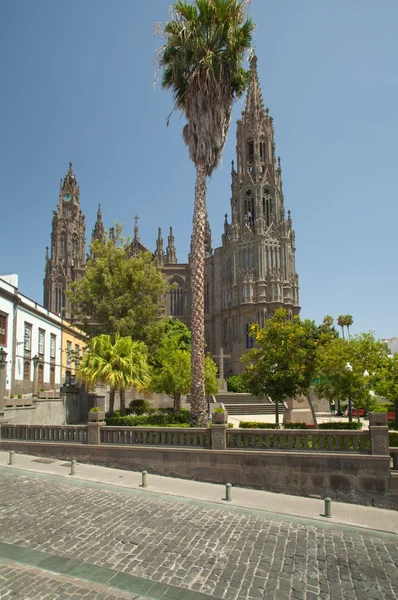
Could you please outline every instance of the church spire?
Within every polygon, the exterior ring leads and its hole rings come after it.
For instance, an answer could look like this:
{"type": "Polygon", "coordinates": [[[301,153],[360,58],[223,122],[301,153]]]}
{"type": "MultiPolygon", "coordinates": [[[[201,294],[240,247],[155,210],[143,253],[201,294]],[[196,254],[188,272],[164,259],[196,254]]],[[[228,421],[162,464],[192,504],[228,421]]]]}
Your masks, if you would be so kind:
{"type": "Polygon", "coordinates": [[[264,103],[263,100],[258,76],[257,65],[257,56],[253,53],[250,63],[250,79],[248,91],[245,108],[243,114],[243,119],[253,119],[261,120],[265,115],[264,103]]]}
{"type": "Polygon", "coordinates": [[[97,213],[97,219],[94,227],[92,231],[92,236],[91,240],[92,242],[96,240],[103,241],[105,232],[102,217],[101,205],[99,203],[97,213]]]}
{"type": "Polygon", "coordinates": [[[139,218],[136,214],[136,216],[134,216],[135,225],[134,226],[134,241],[137,242],[139,241],[139,235],[138,222],[139,218]]]}
{"type": "Polygon", "coordinates": [[[172,227],[170,227],[168,238],[168,245],[166,249],[166,260],[167,264],[175,264],[177,263],[176,250],[174,244],[174,238],[173,234],[172,227]]]}
{"type": "Polygon", "coordinates": [[[164,256],[163,241],[162,234],[160,226],[158,229],[158,236],[156,242],[156,248],[155,255],[157,262],[158,267],[163,267],[164,263],[164,256]]]}

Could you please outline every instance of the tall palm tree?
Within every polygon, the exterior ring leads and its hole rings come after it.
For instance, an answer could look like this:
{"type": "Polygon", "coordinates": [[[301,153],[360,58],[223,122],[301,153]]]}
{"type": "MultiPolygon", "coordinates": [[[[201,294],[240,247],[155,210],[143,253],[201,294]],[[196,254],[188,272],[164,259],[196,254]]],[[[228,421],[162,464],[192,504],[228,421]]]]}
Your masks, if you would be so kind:
{"type": "Polygon", "coordinates": [[[345,315],[344,317],[345,321],[345,325],[347,328],[348,339],[350,339],[350,334],[349,329],[350,327],[353,323],[353,317],[350,315],[345,315]]]}
{"type": "Polygon", "coordinates": [[[344,331],[344,327],[346,323],[345,322],[345,316],[343,315],[339,315],[337,319],[337,323],[340,328],[341,326],[343,339],[345,339],[344,331]]]}
{"type": "Polygon", "coordinates": [[[195,0],[192,4],[184,0],[179,0],[171,6],[170,21],[164,26],[165,44],[161,50],[160,63],[163,70],[162,87],[172,90],[176,109],[182,112],[188,121],[183,130],[183,138],[196,169],[196,177],[191,254],[192,316],[192,354],[191,421],[193,425],[205,426],[207,422],[204,379],[204,272],[206,205],[206,195],[207,179],[218,165],[223,150],[231,119],[233,101],[242,95],[248,84],[249,74],[242,66],[246,50],[250,49],[254,25],[250,17],[246,17],[246,6],[249,0],[195,0]]]}
{"type": "Polygon", "coordinates": [[[125,389],[133,387],[144,390],[150,382],[150,372],[146,355],[146,346],[141,342],[132,340],[131,337],[121,337],[117,335],[114,343],[109,335],[102,334],[92,339],[88,350],[80,364],[77,374],[78,379],[91,388],[97,383],[104,383],[110,385],[110,412],[113,413],[114,407],[115,392],[118,391],[120,395],[120,407],[121,415],[125,414],[125,389]]]}

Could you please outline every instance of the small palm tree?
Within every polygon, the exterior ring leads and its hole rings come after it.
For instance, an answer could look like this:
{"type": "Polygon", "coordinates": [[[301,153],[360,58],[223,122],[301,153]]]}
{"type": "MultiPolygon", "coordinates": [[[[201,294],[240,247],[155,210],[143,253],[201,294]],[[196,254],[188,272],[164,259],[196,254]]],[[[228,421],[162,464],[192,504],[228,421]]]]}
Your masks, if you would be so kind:
{"type": "Polygon", "coordinates": [[[102,334],[92,339],[89,348],[80,365],[77,374],[78,380],[86,384],[88,388],[92,388],[98,383],[104,383],[110,385],[110,412],[113,413],[114,407],[115,392],[118,391],[120,395],[120,413],[125,415],[125,389],[133,387],[140,390],[146,389],[150,381],[150,370],[147,362],[146,347],[142,342],[132,340],[130,337],[121,337],[117,335],[114,344],[109,335],[102,334]]]}
{"type": "Polygon", "coordinates": [[[171,6],[171,19],[164,27],[166,42],[161,50],[160,64],[163,69],[162,87],[172,90],[176,109],[182,112],[187,119],[183,132],[183,139],[189,149],[189,155],[196,168],[196,177],[191,254],[192,316],[192,355],[191,420],[193,425],[205,426],[207,422],[206,412],[204,374],[204,273],[206,206],[206,194],[207,178],[217,166],[221,157],[230,124],[233,100],[242,95],[248,83],[249,73],[242,66],[245,53],[251,46],[254,23],[245,15],[247,0],[195,0],[192,4],[183,0],[179,0],[171,6]]]}

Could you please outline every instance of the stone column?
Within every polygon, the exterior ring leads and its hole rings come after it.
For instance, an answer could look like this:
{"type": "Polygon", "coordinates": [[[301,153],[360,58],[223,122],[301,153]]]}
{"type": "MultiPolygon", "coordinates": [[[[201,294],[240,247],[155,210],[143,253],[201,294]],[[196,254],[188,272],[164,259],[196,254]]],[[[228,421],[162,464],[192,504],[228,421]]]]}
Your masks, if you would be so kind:
{"type": "Polygon", "coordinates": [[[369,420],[369,426],[371,442],[371,451],[372,455],[389,455],[389,441],[387,413],[370,413],[369,420]]]}
{"type": "Polygon", "coordinates": [[[226,432],[228,425],[226,424],[216,424],[212,423],[212,429],[211,427],[212,437],[212,450],[226,450],[227,447],[226,432]]]}
{"type": "Polygon", "coordinates": [[[33,397],[36,398],[38,397],[38,368],[39,358],[36,354],[32,359],[34,367],[33,384],[33,397]]]}
{"type": "Polygon", "coordinates": [[[88,422],[87,427],[88,427],[87,436],[87,444],[90,445],[100,445],[100,427],[106,423],[102,422],[98,421],[100,422],[88,422]]]}

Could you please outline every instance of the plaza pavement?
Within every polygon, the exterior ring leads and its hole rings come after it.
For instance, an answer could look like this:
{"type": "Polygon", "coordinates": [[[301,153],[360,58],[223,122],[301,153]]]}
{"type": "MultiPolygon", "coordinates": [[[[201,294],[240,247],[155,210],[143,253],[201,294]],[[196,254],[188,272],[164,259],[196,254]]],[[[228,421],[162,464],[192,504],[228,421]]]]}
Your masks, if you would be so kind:
{"type": "Polygon", "coordinates": [[[141,474],[87,465],[77,465],[77,475],[69,476],[69,463],[17,454],[15,466],[8,466],[8,453],[0,451],[0,599],[21,600],[105,600],[124,599],[203,600],[214,598],[229,600],[246,600],[258,598],[281,600],[378,600],[397,599],[398,581],[398,512],[333,502],[332,519],[323,518],[323,500],[232,488],[232,503],[225,503],[223,486],[148,475],[149,488],[140,488],[141,474]]]}

